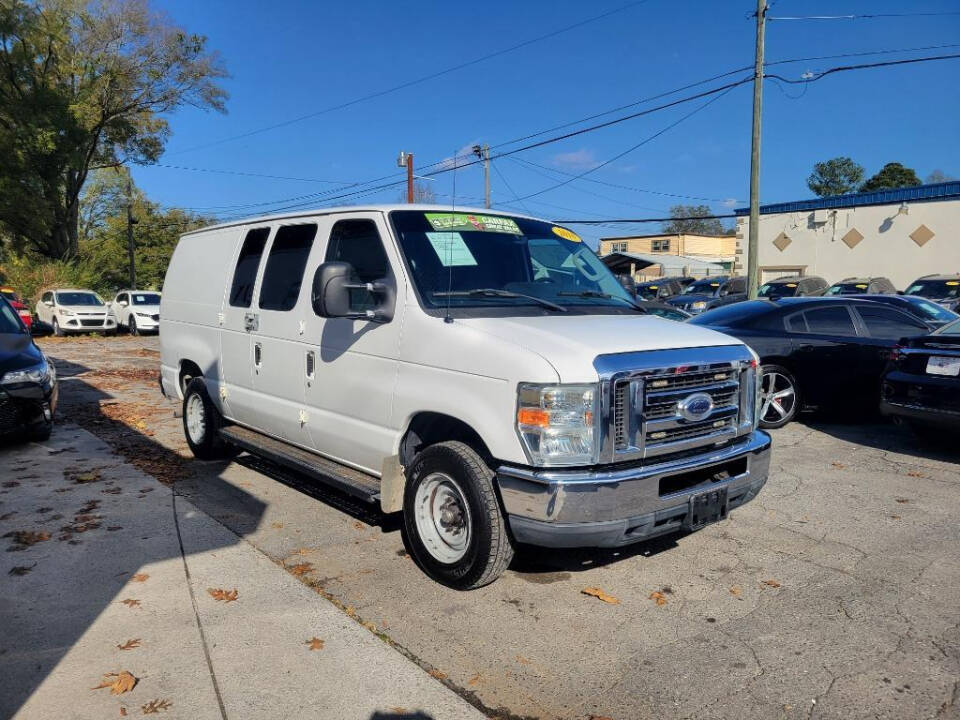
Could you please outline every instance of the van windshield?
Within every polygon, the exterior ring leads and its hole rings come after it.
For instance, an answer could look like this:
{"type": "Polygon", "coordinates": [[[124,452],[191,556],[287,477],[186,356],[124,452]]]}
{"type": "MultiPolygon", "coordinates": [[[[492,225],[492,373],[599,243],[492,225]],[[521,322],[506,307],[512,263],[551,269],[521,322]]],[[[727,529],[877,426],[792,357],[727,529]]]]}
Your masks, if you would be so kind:
{"type": "Polygon", "coordinates": [[[603,306],[630,309],[636,308],[630,296],[608,269],[576,234],[567,229],[545,222],[510,216],[460,212],[403,211],[391,212],[391,219],[424,307],[433,308],[531,306],[557,310],[603,306]]]}

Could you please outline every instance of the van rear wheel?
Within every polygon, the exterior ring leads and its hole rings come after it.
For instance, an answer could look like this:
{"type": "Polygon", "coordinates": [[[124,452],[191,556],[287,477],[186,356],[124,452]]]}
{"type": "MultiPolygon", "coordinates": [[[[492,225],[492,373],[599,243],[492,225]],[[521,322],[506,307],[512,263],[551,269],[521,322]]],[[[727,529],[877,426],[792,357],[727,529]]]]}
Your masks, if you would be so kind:
{"type": "Polygon", "coordinates": [[[464,443],[451,441],[433,445],[418,454],[409,470],[404,499],[404,523],[411,552],[418,565],[432,578],[453,588],[465,590],[478,588],[493,582],[508,566],[514,551],[493,485],[494,474],[476,452],[464,443]]]}
{"type": "Polygon", "coordinates": [[[216,407],[210,399],[203,378],[192,378],[187,386],[184,394],[182,418],[185,437],[194,456],[203,460],[227,459],[233,457],[239,452],[237,448],[223,441],[219,433],[220,428],[224,425],[223,419],[216,407]]]}

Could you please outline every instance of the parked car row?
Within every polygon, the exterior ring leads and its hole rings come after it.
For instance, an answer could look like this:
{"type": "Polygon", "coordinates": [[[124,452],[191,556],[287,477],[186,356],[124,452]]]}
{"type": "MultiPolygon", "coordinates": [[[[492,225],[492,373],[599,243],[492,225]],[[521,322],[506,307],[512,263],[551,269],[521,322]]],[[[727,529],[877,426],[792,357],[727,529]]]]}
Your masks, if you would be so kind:
{"type": "MultiPolygon", "coordinates": [[[[159,332],[160,293],[152,291],[124,290],[116,294],[113,301],[106,302],[92,290],[64,288],[44,291],[36,307],[36,317],[51,326],[54,334],[58,336],[73,334],[96,332],[112,335],[119,330],[127,331],[134,336],[142,332],[159,332]]],[[[21,302],[11,288],[2,288],[1,292],[13,303],[28,327],[32,320],[28,307],[21,302]]]]}
{"type": "Polygon", "coordinates": [[[8,298],[5,291],[0,299],[0,439],[14,435],[25,436],[31,439],[46,440],[51,432],[58,394],[56,370],[33,341],[33,337],[49,335],[53,332],[50,326],[40,321],[34,322],[28,327],[24,318],[8,298]]]}
{"type": "Polygon", "coordinates": [[[826,408],[848,412],[875,410],[882,393],[881,409],[890,416],[905,416],[915,422],[960,424],[960,315],[918,296],[870,295],[765,299],[745,302],[712,310],[692,319],[690,323],[707,326],[742,340],[760,356],[761,368],[759,416],[762,428],[778,428],[792,421],[801,410],[826,408]]]}

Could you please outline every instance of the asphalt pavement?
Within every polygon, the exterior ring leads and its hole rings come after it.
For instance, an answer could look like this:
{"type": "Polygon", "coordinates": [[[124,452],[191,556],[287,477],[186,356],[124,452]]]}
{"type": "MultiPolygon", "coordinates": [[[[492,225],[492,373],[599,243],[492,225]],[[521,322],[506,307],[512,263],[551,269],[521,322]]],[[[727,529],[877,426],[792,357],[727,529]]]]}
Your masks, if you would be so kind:
{"type": "MultiPolygon", "coordinates": [[[[105,459],[163,481],[125,513],[157,503],[151,513],[168,521],[155,535],[167,537],[174,488],[185,548],[201,624],[210,623],[211,660],[224,697],[238,698],[284,662],[293,667],[289,684],[281,676],[270,709],[291,698],[290,715],[306,714],[305,697],[325,702],[324,673],[307,669],[328,651],[304,651],[303,641],[349,627],[408,667],[418,681],[448,693],[431,704],[411,702],[409,694],[386,701],[348,678],[339,689],[347,701],[376,697],[362,712],[382,711],[381,704],[456,718],[459,707],[501,718],[935,718],[960,717],[960,493],[959,455],[876,420],[853,425],[813,418],[775,432],[772,476],[758,499],[698,533],[658,540],[618,551],[523,551],[500,581],[478,591],[459,593],[428,581],[406,554],[397,516],[385,516],[293,473],[244,455],[226,466],[189,460],[174,407],[161,402],[155,380],[157,339],[116,338],[46,342],[63,376],[63,425],[56,430],[50,448],[81,434],[105,459]],[[246,634],[258,615],[230,615],[253,606],[274,608],[270,621],[246,634]],[[238,588],[237,602],[217,602],[206,590],[238,588]],[[611,604],[581,592],[592,586],[618,600],[611,604]],[[258,647],[271,648],[258,663],[258,647]]],[[[57,603],[99,607],[78,613],[51,650],[48,636],[20,630],[0,650],[0,662],[17,691],[6,706],[26,713],[65,686],[68,661],[99,628],[137,616],[118,600],[147,598],[151,580],[130,587],[130,574],[155,566],[171,576],[180,556],[144,540],[127,563],[121,551],[83,552],[71,565],[61,593],[48,577],[30,593],[22,583],[40,582],[47,559],[22,576],[4,576],[0,619],[56,614],[57,603]],[[36,673],[10,653],[51,653],[36,673]],[[99,568],[92,589],[75,576],[99,568]]],[[[71,454],[48,455],[49,446],[0,451],[0,472],[6,478],[14,456],[48,494],[59,481],[71,454]]],[[[203,683],[179,676],[173,653],[149,670],[133,693],[200,698],[203,683]],[[170,686],[146,685],[154,672],[170,686]]],[[[100,647],[74,668],[89,685],[135,652],[100,647]]],[[[8,555],[8,566],[33,563],[30,553],[74,550],[54,539],[8,555]]],[[[265,717],[270,714],[254,702],[230,700],[229,717],[265,717]]],[[[73,518],[86,494],[60,493],[67,504],[56,513],[73,518]]],[[[204,644],[183,627],[173,634],[196,656],[204,644]]],[[[0,490],[0,518],[22,490],[22,486],[0,490]]],[[[118,626],[110,642],[121,643],[137,629],[118,626]]],[[[21,527],[15,516],[1,521],[0,534],[21,527]]],[[[128,496],[124,494],[95,494],[111,502],[128,496]]],[[[97,531],[97,538],[119,537],[121,532],[97,531]]],[[[364,656],[367,673],[382,675],[364,656]]]]}

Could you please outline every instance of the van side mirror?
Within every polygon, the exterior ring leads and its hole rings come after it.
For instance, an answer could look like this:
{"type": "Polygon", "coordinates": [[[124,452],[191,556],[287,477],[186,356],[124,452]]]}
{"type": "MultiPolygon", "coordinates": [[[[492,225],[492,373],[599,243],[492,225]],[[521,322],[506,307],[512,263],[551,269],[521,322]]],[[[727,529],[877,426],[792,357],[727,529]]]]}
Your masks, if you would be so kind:
{"type": "Polygon", "coordinates": [[[315,272],[312,288],[312,305],[315,313],[321,317],[359,319],[383,323],[388,322],[393,319],[395,303],[395,291],[393,287],[383,282],[362,283],[356,281],[356,272],[350,263],[334,261],[321,264],[315,272]],[[372,308],[354,308],[352,291],[366,291],[378,300],[372,308]]]}
{"type": "Polygon", "coordinates": [[[54,304],[52,300],[45,300],[44,303],[46,305],[49,307],[53,307],[54,304]]]}
{"type": "Polygon", "coordinates": [[[30,334],[34,337],[47,337],[54,334],[54,326],[36,319],[31,323],[30,330],[30,334]]]}

